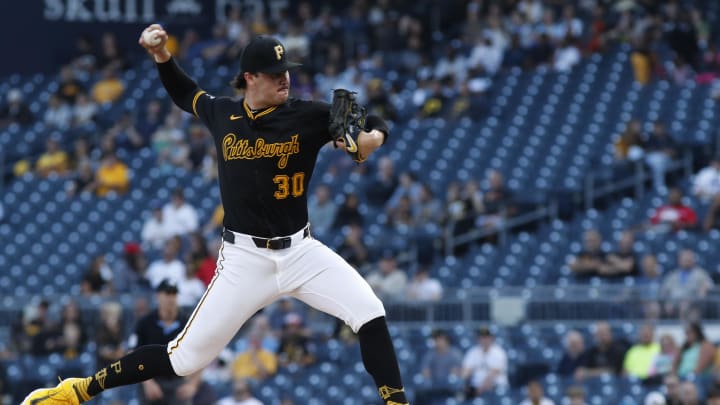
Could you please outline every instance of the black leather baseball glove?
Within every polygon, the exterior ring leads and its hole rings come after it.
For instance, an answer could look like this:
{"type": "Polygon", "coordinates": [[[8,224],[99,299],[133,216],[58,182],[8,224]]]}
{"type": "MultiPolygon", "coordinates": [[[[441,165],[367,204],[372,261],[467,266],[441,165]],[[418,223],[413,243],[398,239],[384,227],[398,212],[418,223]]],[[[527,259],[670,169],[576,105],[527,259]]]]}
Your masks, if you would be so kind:
{"type": "Polygon", "coordinates": [[[355,162],[361,162],[366,159],[359,154],[357,142],[357,138],[360,131],[365,129],[367,115],[366,110],[357,103],[355,96],[356,93],[343,89],[337,89],[333,91],[333,96],[329,119],[329,131],[332,137],[334,146],[338,148],[338,142],[341,141],[346,151],[352,158],[355,162]]]}

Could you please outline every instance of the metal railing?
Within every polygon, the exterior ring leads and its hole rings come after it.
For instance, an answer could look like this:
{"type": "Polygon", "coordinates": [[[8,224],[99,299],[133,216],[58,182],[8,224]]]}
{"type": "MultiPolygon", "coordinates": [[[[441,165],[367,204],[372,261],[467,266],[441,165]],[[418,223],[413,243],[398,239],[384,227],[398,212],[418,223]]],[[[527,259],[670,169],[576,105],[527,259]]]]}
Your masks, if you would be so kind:
{"type": "MultiPolygon", "coordinates": [[[[487,238],[497,234],[499,244],[504,244],[510,232],[518,228],[542,221],[555,220],[558,216],[559,199],[551,196],[545,204],[529,212],[516,216],[504,219],[496,228],[488,229],[474,229],[459,235],[454,235],[454,231],[457,221],[450,221],[446,227],[445,238],[445,255],[451,255],[458,246],[487,238]]],[[[583,189],[579,197],[585,210],[593,209],[599,200],[627,190],[632,190],[635,198],[641,198],[644,194],[646,185],[650,180],[652,175],[644,166],[642,161],[633,163],[631,175],[618,179],[612,177],[606,181],[600,181],[607,177],[602,175],[603,170],[592,171],[585,176],[583,189]]],[[[691,175],[693,166],[693,155],[690,149],[685,149],[681,158],[670,163],[665,174],[681,172],[685,176],[691,175]]],[[[580,203],[580,201],[573,201],[574,205],[580,203]]],[[[720,150],[720,139],[718,142],[720,150]]]]}

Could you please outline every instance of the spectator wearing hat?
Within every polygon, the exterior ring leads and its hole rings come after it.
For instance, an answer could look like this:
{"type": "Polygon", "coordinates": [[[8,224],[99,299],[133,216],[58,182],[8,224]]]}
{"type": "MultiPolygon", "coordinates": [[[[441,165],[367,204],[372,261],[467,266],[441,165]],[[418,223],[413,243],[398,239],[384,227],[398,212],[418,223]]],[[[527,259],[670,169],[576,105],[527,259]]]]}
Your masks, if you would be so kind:
{"type": "Polygon", "coordinates": [[[431,350],[426,353],[423,357],[421,365],[421,373],[425,379],[426,383],[416,389],[416,395],[414,403],[418,405],[432,404],[450,398],[454,397],[459,388],[455,380],[460,381],[462,362],[462,355],[460,351],[451,344],[450,336],[443,330],[435,330],[432,334],[433,345],[431,350]]]}
{"type": "Polygon", "coordinates": [[[310,340],[307,332],[303,327],[302,317],[298,314],[293,312],[285,316],[283,328],[280,337],[280,342],[278,350],[278,362],[281,367],[286,367],[293,365],[304,367],[312,364],[315,360],[310,347],[310,340]]]}
{"type": "Polygon", "coordinates": [[[394,252],[390,250],[385,250],[382,255],[378,263],[378,270],[370,273],[365,279],[378,296],[391,299],[393,298],[397,299],[405,296],[407,284],[407,277],[405,273],[398,268],[394,252]]]}
{"type": "Polygon", "coordinates": [[[18,89],[14,88],[8,91],[7,96],[7,104],[0,108],[0,127],[12,124],[27,125],[32,123],[35,119],[27,104],[23,102],[22,92],[18,89]]]}
{"type": "Polygon", "coordinates": [[[466,393],[469,398],[481,395],[498,387],[504,387],[508,385],[508,360],[506,351],[496,343],[492,333],[488,328],[484,327],[477,332],[477,344],[471,348],[464,356],[462,367],[462,377],[467,383],[467,389],[466,393]]]}
{"type": "MultiPolygon", "coordinates": [[[[128,340],[128,344],[130,349],[150,344],[166,344],[178,335],[186,323],[188,318],[180,310],[177,299],[178,291],[177,283],[170,279],[164,279],[156,285],[156,309],[138,321],[134,332],[128,340]]],[[[143,382],[139,387],[139,397],[146,403],[155,403],[154,401],[165,404],[191,405],[194,396],[201,382],[200,372],[187,377],[170,377],[156,378],[143,382]]]]}

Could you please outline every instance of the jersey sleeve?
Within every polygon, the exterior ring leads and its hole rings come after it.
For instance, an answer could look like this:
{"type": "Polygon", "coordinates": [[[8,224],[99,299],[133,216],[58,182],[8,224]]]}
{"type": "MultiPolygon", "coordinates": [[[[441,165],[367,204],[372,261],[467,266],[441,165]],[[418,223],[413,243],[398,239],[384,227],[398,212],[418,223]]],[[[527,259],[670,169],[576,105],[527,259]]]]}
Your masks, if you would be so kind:
{"type": "Polygon", "coordinates": [[[197,117],[208,126],[210,126],[215,109],[216,98],[199,87],[195,81],[186,74],[173,58],[165,62],[156,64],[162,84],[173,101],[179,108],[197,117]]]}

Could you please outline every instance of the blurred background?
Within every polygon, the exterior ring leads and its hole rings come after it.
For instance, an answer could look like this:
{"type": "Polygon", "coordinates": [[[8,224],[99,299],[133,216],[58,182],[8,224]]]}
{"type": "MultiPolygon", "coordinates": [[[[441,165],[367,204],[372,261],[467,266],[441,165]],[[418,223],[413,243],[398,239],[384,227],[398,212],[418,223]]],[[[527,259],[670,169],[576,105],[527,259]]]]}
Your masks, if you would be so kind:
{"type": "MultiPolygon", "coordinates": [[[[160,83],[154,64],[136,43],[143,27],[158,21],[172,34],[169,46],[180,64],[205,90],[217,96],[237,96],[230,87],[243,46],[256,34],[273,34],[285,44],[289,59],[304,63],[291,77],[293,96],[329,101],[332,88],[355,89],[364,105],[390,122],[391,134],[386,145],[361,166],[331,147],[322,149],[308,195],[313,234],[355,266],[384,300],[407,391],[414,404],[717,404],[720,399],[720,304],[720,135],[717,115],[720,96],[719,2],[711,0],[495,0],[354,0],[343,2],[276,0],[132,0],[102,1],[50,0],[13,4],[13,10],[1,14],[3,60],[0,77],[0,404],[16,404],[33,388],[55,384],[58,377],[85,375],[147,340],[155,328],[168,335],[183,324],[214,272],[223,214],[216,184],[217,156],[205,127],[172,105],[160,83]]],[[[363,369],[356,338],[344,325],[293,300],[282,300],[257,314],[198,379],[170,382],[163,401],[147,402],[152,389],[144,385],[105,392],[94,404],[366,404],[378,401],[374,385],[363,369]]]]}

